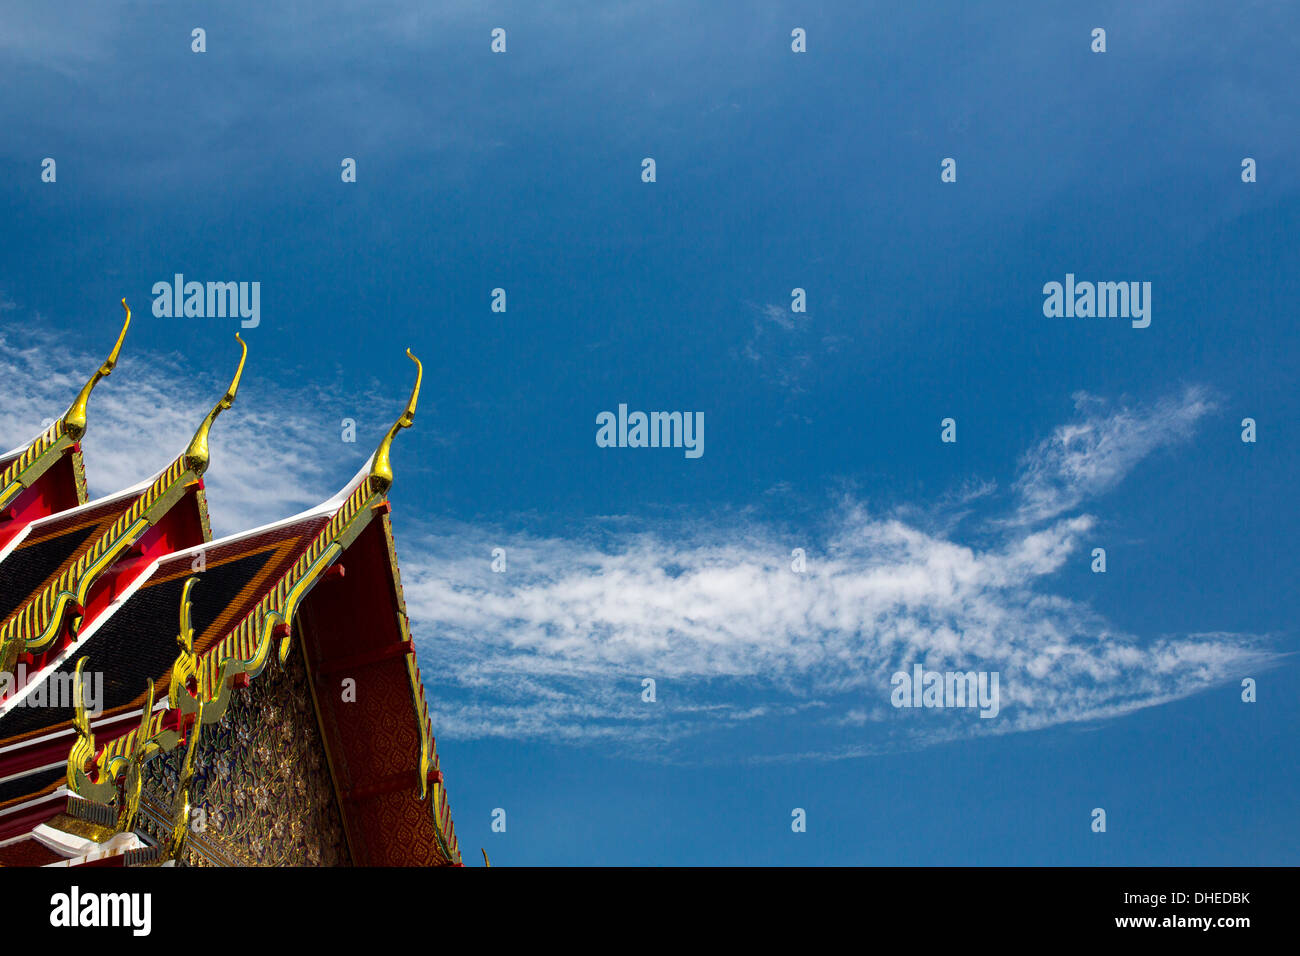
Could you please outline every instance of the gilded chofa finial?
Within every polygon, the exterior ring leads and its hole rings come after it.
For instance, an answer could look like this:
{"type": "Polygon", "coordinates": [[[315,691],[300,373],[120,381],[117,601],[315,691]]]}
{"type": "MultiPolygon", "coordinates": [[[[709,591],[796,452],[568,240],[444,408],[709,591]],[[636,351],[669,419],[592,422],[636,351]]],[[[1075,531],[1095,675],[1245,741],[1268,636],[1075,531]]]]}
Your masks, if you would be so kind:
{"type": "Polygon", "coordinates": [[[115,368],[123,342],[131,321],[131,311],[124,298],[121,303],[126,312],[126,318],[115,345],[107,359],[85,385],[63,417],[64,431],[75,441],[79,441],[86,431],[87,421],[87,405],[91,392],[101,379],[109,375],[115,368]]]}
{"type": "Polygon", "coordinates": [[[417,374],[410,398],[403,414],[394,424],[381,442],[373,458],[369,477],[379,493],[385,493],[393,482],[393,474],[389,457],[392,441],[400,429],[411,427],[418,401],[422,377],[422,363],[408,348],[405,353],[417,365],[417,374]]]}
{"type": "Polygon", "coordinates": [[[222,398],[209,413],[199,427],[185,453],[184,460],[186,468],[197,475],[202,475],[206,470],[210,461],[208,439],[211,426],[220,413],[233,405],[241,378],[247,354],[247,346],[237,332],[235,337],[243,349],[240,361],[230,386],[222,398]]]}

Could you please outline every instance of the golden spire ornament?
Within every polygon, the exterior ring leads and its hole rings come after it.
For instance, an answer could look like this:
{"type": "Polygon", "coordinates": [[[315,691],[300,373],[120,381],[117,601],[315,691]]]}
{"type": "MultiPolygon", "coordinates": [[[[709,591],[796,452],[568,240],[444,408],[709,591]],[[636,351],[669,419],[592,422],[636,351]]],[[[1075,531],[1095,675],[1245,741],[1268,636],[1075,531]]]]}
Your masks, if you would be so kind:
{"type": "Polygon", "coordinates": [[[126,313],[125,320],[114,347],[106,360],[84,386],[63,417],[64,431],[75,441],[79,441],[85,432],[87,423],[87,405],[91,393],[100,380],[112,373],[117,363],[120,352],[131,321],[131,311],[124,298],[120,301],[126,313]]]}
{"type": "Polygon", "coordinates": [[[390,488],[394,478],[390,460],[390,450],[393,439],[401,429],[411,427],[417,406],[422,379],[422,363],[408,348],[405,353],[415,364],[417,368],[416,379],[405,411],[389,430],[376,451],[372,460],[369,476],[375,490],[382,494],[390,488]]]}
{"type": "Polygon", "coordinates": [[[226,392],[201,423],[184,455],[184,461],[187,469],[197,475],[202,475],[207,469],[210,459],[208,438],[211,426],[221,412],[231,407],[234,403],[247,356],[247,346],[237,332],[236,337],[242,348],[242,354],[232,382],[226,392]]]}

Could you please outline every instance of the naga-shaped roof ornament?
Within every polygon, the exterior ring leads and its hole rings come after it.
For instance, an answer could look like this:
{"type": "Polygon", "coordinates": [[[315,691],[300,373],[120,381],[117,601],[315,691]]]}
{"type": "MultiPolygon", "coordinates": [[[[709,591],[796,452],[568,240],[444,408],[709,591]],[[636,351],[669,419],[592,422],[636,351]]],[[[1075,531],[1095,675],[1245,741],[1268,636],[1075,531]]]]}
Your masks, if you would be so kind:
{"type": "Polygon", "coordinates": [[[180,604],[180,629],[176,640],[181,652],[173,665],[169,690],[169,707],[178,709],[181,705],[181,695],[186,692],[197,696],[198,688],[198,656],[194,650],[194,630],[192,626],[192,603],[190,596],[192,590],[199,580],[198,576],[191,576],[184,582],[180,604]]]}
{"type": "Polygon", "coordinates": [[[416,364],[417,370],[415,382],[405,411],[389,430],[373,456],[369,476],[372,485],[377,492],[384,493],[390,488],[394,478],[390,460],[390,450],[392,442],[399,431],[412,425],[417,405],[422,378],[422,363],[408,348],[405,354],[416,364]]]}
{"type": "Polygon", "coordinates": [[[79,441],[86,431],[87,419],[87,405],[91,392],[101,379],[111,374],[115,367],[131,320],[131,311],[124,298],[120,301],[126,313],[125,320],[114,347],[105,362],[86,383],[63,417],[64,431],[75,441],[79,441]]]}
{"type": "Polygon", "coordinates": [[[232,381],[225,394],[207,415],[199,427],[183,456],[185,467],[196,475],[202,475],[206,470],[210,460],[208,439],[211,426],[221,412],[231,407],[235,400],[247,355],[247,346],[237,332],[236,337],[242,348],[242,355],[232,381]]]}

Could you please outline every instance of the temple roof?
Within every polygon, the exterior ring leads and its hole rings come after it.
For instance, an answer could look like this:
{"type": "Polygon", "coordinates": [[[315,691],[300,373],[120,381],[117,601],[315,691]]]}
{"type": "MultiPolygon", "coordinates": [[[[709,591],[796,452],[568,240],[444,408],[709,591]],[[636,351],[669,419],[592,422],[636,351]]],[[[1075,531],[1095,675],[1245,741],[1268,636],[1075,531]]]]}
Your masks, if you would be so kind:
{"type": "MultiPolygon", "coordinates": [[[[296,516],[211,541],[201,476],[211,463],[207,435],[216,417],[233,404],[247,352],[245,347],[231,386],[199,427],[187,450],[153,478],[117,494],[32,518],[0,545],[0,672],[23,665],[25,686],[0,688],[0,847],[19,844],[31,819],[61,811],[112,816],[123,833],[142,820],[137,783],[141,768],[173,752],[182,765],[177,799],[186,797],[199,741],[207,748],[234,700],[269,670],[304,667],[317,729],[352,862],[363,864],[456,864],[460,862],[402,595],[386,492],[394,481],[389,452],[396,434],[413,423],[423,370],[413,354],[417,379],[405,409],[359,473],[333,498],[296,516]],[[79,707],[87,673],[103,676],[96,714],[79,707]],[[340,679],[352,682],[356,699],[321,689],[340,679]],[[58,699],[60,688],[76,687],[72,699],[58,699]]],[[[0,462],[13,475],[38,442],[0,462]]],[[[186,835],[179,831],[154,854],[176,854],[186,835]]],[[[122,338],[99,375],[111,373],[122,338]]]]}

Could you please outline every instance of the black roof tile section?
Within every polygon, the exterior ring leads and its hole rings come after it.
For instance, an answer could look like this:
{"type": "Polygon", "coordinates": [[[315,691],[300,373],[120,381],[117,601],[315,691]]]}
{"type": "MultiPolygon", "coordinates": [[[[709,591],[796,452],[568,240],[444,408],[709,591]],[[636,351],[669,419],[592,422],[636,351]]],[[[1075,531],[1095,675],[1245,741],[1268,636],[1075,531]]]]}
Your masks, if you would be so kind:
{"type": "MultiPolygon", "coordinates": [[[[179,607],[186,574],[158,583],[146,583],[118,608],[89,639],[86,646],[58,667],[56,674],[71,675],[80,656],[89,657],[84,673],[88,677],[103,672],[103,699],[95,702],[104,711],[125,706],[145,692],[147,679],[157,680],[169,671],[178,654],[179,607]]],[[[200,635],[235,601],[239,592],[258,574],[270,557],[270,552],[262,552],[217,565],[210,564],[191,592],[193,629],[200,635]]],[[[74,708],[69,706],[16,707],[0,718],[0,740],[71,722],[74,708]]],[[[72,685],[67,676],[52,684],[50,675],[45,679],[52,687],[72,685]]]]}
{"type": "Polygon", "coordinates": [[[66,770],[61,767],[56,769],[28,774],[0,783],[0,805],[17,798],[36,793],[66,775],[66,770]]]}
{"type": "Polygon", "coordinates": [[[99,526],[91,524],[15,550],[0,564],[0,621],[4,621],[22,606],[31,595],[38,588],[66,562],[99,526]]]}

